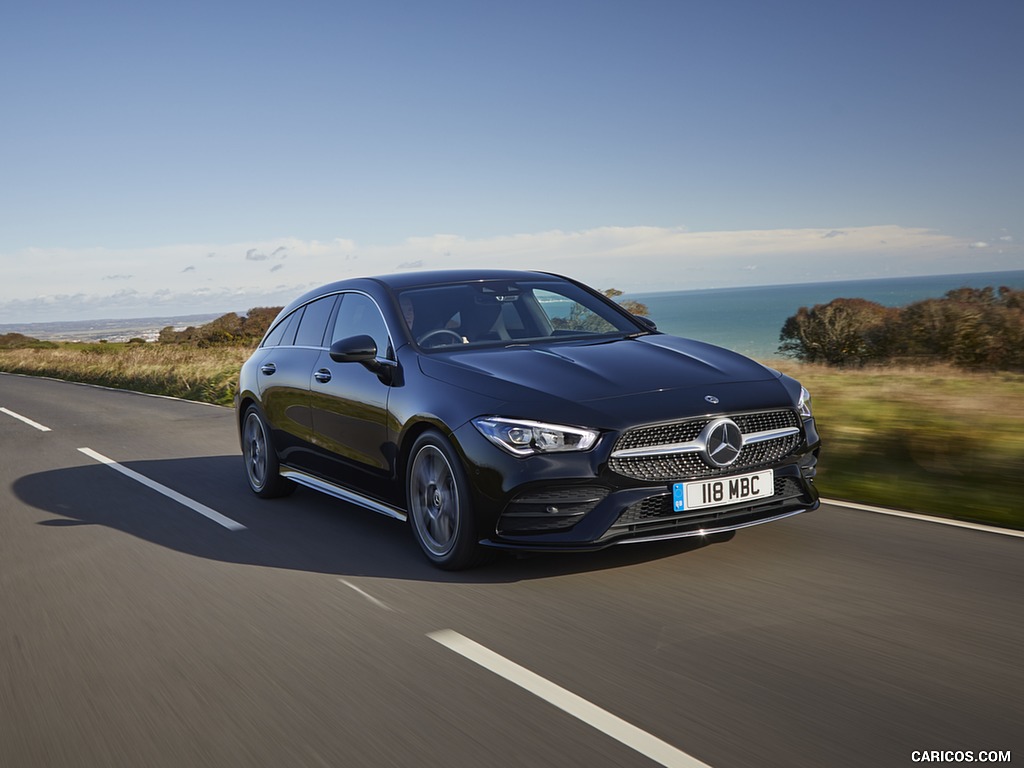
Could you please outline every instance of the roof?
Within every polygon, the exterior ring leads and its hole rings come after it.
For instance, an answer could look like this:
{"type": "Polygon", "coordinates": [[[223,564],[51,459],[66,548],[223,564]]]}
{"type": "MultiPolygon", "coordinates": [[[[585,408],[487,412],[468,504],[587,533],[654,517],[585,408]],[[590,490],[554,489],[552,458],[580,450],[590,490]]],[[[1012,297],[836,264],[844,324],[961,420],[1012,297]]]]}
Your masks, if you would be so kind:
{"type": "Polygon", "coordinates": [[[451,270],[421,271],[412,271],[396,273],[368,278],[380,282],[396,290],[422,286],[490,280],[528,280],[546,277],[558,277],[548,273],[520,270],[480,269],[453,269],[451,270]]]}
{"type": "Polygon", "coordinates": [[[304,294],[288,304],[281,313],[282,316],[297,307],[325,294],[347,290],[367,289],[374,284],[385,286],[394,292],[416,287],[491,280],[532,280],[548,278],[555,279],[567,279],[554,274],[536,271],[488,269],[453,269],[451,270],[417,271],[400,272],[389,274],[352,278],[322,285],[304,294]]]}

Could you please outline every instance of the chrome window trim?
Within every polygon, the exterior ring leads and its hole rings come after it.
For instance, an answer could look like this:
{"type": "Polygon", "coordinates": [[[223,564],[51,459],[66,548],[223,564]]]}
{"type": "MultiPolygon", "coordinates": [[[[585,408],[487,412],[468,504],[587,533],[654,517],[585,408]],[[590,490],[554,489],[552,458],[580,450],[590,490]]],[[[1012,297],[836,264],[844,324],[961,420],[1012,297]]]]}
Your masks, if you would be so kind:
{"type": "MultiPolygon", "coordinates": [[[[344,296],[350,294],[363,295],[373,303],[384,325],[388,339],[388,348],[395,352],[394,335],[380,306],[374,297],[365,291],[354,289],[348,289],[331,292],[315,297],[300,305],[290,312],[278,322],[271,326],[265,335],[264,340],[282,323],[286,321],[296,313],[312,303],[331,296],[344,296]]],[[[323,351],[330,348],[330,344],[323,346],[318,346],[287,344],[280,344],[266,347],[262,341],[259,348],[268,349],[279,349],[283,348],[296,349],[309,349],[323,351]]],[[[383,364],[397,365],[397,359],[390,357],[383,357],[379,355],[374,359],[383,364]]],[[[333,315],[336,323],[337,314],[333,315]]]]}

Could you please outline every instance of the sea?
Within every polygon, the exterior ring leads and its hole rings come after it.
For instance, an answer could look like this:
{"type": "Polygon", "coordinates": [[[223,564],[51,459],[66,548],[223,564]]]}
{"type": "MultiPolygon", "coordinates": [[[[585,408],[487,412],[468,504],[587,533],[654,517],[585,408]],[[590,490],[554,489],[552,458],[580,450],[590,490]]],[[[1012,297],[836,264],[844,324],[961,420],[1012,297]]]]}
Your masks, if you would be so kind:
{"type": "MultiPolygon", "coordinates": [[[[779,334],[786,320],[801,308],[827,303],[836,298],[861,298],[897,308],[924,299],[941,297],[948,291],[963,287],[981,288],[1006,286],[1024,290],[1024,270],[1012,271],[746,287],[684,290],[626,295],[621,298],[636,300],[648,306],[650,317],[663,332],[716,344],[761,360],[778,358],[779,334]]],[[[42,339],[59,340],[126,340],[134,336],[154,340],[160,329],[167,326],[201,325],[225,313],[130,320],[114,320],[0,325],[0,334],[16,332],[42,339]]]]}
{"type": "Polygon", "coordinates": [[[649,316],[663,332],[707,342],[728,348],[759,360],[778,358],[779,335],[784,323],[802,307],[811,307],[839,298],[861,298],[891,307],[900,307],[929,298],[939,298],[949,291],[964,287],[978,288],[1007,286],[1016,289],[1024,289],[1024,270],[826,282],[633,294],[621,297],[645,303],[649,310],[649,316]]]}

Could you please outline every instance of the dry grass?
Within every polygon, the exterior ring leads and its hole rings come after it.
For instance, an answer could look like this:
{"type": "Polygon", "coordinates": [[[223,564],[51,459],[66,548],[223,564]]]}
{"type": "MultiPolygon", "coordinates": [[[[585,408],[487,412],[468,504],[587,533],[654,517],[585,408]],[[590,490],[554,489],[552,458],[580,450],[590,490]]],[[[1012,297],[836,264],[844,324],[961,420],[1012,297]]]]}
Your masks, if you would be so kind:
{"type": "Polygon", "coordinates": [[[0,350],[0,371],[44,376],[227,405],[232,403],[239,369],[252,350],[248,347],[213,347],[204,349],[193,347],[150,344],[97,343],[93,344],[64,344],[52,349],[28,349],[0,350]]]}

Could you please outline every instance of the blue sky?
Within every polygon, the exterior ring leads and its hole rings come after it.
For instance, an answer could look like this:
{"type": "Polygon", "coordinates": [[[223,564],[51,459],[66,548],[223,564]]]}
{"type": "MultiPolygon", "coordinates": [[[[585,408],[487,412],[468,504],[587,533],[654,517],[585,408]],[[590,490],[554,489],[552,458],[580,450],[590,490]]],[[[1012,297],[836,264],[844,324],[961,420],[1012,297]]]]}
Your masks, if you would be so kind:
{"type": "Polygon", "coordinates": [[[0,323],[236,310],[285,300],[311,285],[355,274],[450,266],[509,266],[560,270],[599,286],[635,291],[781,283],[895,275],[1024,269],[1024,99],[1023,3],[1016,0],[877,2],[487,2],[89,3],[44,1],[3,6],[0,35],[0,323]]]}

